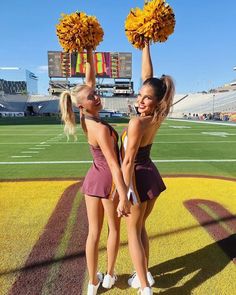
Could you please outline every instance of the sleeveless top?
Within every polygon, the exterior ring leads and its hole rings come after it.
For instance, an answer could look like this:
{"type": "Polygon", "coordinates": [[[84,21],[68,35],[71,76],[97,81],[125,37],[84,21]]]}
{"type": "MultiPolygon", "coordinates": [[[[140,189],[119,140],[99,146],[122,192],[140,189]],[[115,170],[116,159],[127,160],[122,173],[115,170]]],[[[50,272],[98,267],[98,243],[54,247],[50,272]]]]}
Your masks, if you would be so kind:
{"type": "MultiPolygon", "coordinates": [[[[100,147],[89,144],[90,149],[93,159],[93,163],[86,175],[81,190],[85,194],[91,196],[103,198],[113,198],[115,193],[115,187],[110,169],[105,157],[100,147]]],[[[91,120],[102,123],[104,125],[106,125],[110,132],[110,136],[114,139],[114,149],[117,156],[117,160],[119,163],[119,158],[118,135],[115,129],[106,122],[98,118],[90,117],[85,115],[85,118],[91,120]]]]}
{"type": "MultiPolygon", "coordinates": [[[[142,147],[139,147],[134,161],[134,171],[130,186],[129,188],[128,197],[133,204],[140,203],[153,199],[159,196],[161,192],[163,192],[166,188],[162,178],[157,168],[150,158],[150,155],[152,144],[147,145],[142,147]]],[[[121,138],[121,147],[120,152],[122,161],[124,159],[128,138],[127,129],[123,131],[121,138]]]]}

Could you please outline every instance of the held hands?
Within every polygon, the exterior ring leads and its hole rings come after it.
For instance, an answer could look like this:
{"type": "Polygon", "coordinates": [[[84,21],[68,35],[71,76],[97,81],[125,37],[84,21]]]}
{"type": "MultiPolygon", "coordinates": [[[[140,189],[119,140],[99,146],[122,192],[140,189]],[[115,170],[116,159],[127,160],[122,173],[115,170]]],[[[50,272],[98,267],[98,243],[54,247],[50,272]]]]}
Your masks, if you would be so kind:
{"type": "Polygon", "coordinates": [[[120,200],[118,205],[117,207],[117,211],[118,217],[122,217],[124,216],[128,217],[130,213],[130,209],[131,205],[130,201],[127,199],[123,200],[120,200]]]}

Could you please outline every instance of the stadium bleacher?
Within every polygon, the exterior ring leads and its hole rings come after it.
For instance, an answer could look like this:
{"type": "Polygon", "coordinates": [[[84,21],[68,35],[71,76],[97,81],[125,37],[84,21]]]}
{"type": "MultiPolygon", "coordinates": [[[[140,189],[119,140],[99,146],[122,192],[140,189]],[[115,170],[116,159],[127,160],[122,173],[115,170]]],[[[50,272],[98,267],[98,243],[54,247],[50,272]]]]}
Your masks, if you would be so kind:
{"type": "MultiPolygon", "coordinates": [[[[230,92],[204,93],[197,93],[185,95],[186,94],[176,94],[174,98],[174,103],[173,110],[170,116],[177,118],[183,118],[184,114],[194,113],[200,115],[206,113],[217,113],[221,112],[236,113],[236,91],[228,91],[230,92]],[[183,100],[180,99],[186,96],[183,100]]],[[[8,94],[0,93],[0,112],[26,112],[30,107],[34,114],[57,114],[59,111],[59,97],[50,95],[38,95],[8,94]]],[[[137,99],[133,96],[116,96],[108,97],[106,96],[102,98],[104,111],[105,110],[112,112],[118,112],[128,114],[136,113],[135,112],[134,104],[137,99]]]]}
{"type": "MultiPolygon", "coordinates": [[[[174,105],[171,117],[183,117],[183,114],[195,113],[200,114],[206,113],[227,112],[236,112],[236,91],[230,91],[223,93],[207,93],[205,94],[201,93],[189,94],[185,99],[174,105]]],[[[181,95],[176,95],[174,101],[180,100],[181,95]]]]}

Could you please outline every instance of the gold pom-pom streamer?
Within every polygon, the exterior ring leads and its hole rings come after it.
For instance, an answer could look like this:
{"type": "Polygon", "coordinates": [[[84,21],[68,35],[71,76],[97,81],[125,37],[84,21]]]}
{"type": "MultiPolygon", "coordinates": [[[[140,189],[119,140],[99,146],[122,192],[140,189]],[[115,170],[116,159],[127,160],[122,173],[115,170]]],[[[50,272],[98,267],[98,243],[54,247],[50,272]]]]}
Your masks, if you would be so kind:
{"type": "Polygon", "coordinates": [[[125,29],[126,35],[130,43],[135,47],[141,49],[144,47],[146,42],[165,42],[168,38],[174,31],[175,23],[175,16],[171,7],[163,0],[154,0],[145,3],[143,10],[138,8],[132,9],[126,19],[125,24],[125,29]]]}
{"type": "Polygon", "coordinates": [[[58,37],[59,42],[63,49],[67,52],[84,51],[82,50],[88,47],[92,47],[94,50],[103,39],[104,32],[98,21],[96,17],[87,15],[83,12],[76,12],[71,14],[62,14],[58,24],[56,26],[56,33],[58,37]]]}

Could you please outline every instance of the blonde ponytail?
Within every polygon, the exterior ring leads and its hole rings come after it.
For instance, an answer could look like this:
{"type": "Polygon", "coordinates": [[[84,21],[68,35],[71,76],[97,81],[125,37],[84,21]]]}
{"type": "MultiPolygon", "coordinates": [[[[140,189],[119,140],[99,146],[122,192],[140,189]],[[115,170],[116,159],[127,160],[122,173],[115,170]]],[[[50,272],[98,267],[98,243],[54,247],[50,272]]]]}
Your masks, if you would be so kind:
{"type": "Polygon", "coordinates": [[[61,94],[60,99],[60,104],[61,118],[65,125],[64,127],[64,131],[67,137],[67,141],[68,140],[70,135],[74,136],[74,139],[77,140],[76,131],[76,124],[75,115],[73,111],[71,94],[70,91],[65,91],[61,94]]]}

